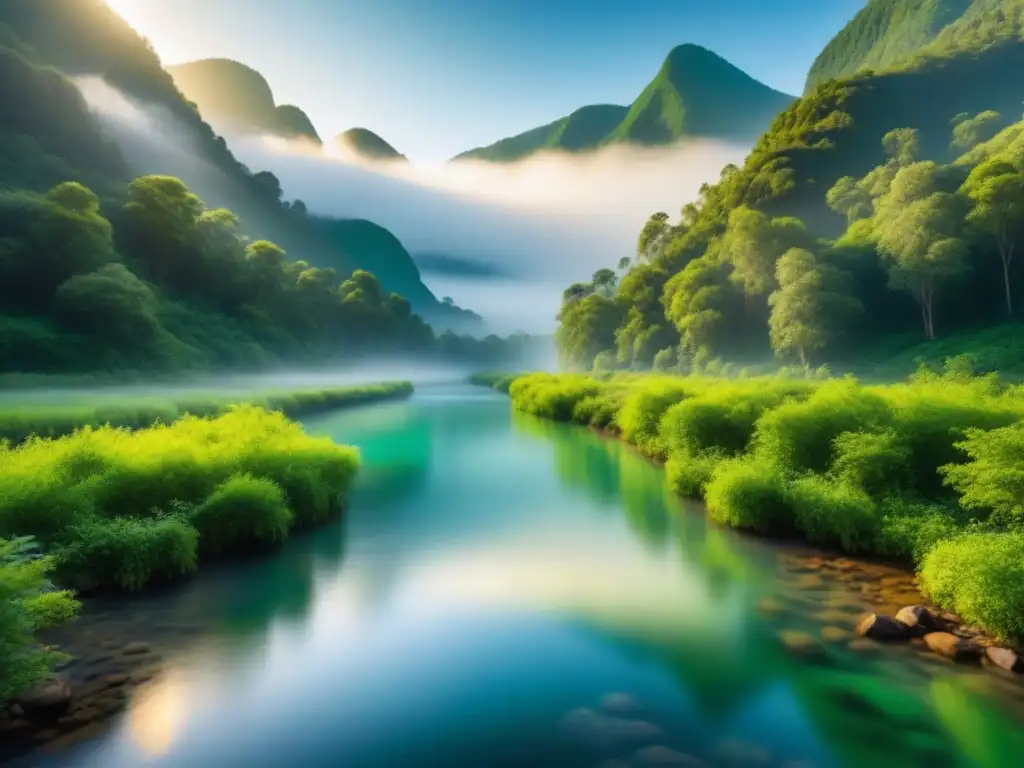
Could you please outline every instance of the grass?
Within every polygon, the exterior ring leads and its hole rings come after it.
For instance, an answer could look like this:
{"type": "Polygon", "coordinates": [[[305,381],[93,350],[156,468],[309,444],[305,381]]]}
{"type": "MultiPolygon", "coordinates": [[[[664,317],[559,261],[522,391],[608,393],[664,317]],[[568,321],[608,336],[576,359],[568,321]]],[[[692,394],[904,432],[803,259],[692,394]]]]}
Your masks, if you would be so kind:
{"type": "Polygon", "coordinates": [[[31,436],[58,437],[88,426],[96,427],[106,425],[122,428],[137,429],[160,423],[168,424],[185,415],[208,416],[225,413],[236,403],[243,402],[283,413],[290,418],[297,418],[328,410],[382,400],[409,396],[414,389],[410,382],[390,382],[377,384],[313,390],[279,391],[228,394],[195,390],[163,396],[139,397],[121,397],[105,394],[77,394],[72,391],[60,402],[20,402],[13,396],[0,402],[0,439],[18,444],[31,436]]]}
{"type": "Polygon", "coordinates": [[[920,568],[922,583],[936,602],[1004,637],[1024,636],[1024,600],[1021,594],[1024,530],[1024,387],[1005,384],[992,376],[975,377],[954,368],[941,375],[924,371],[904,383],[864,385],[852,379],[795,380],[780,376],[739,379],[633,374],[594,375],[541,373],[517,376],[508,389],[515,408],[543,418],[600,427],[619,435],[650,457],[665,461],[669,484],[678,494],[705,499],[709,515],[720,523],[764,534],[798,536],[807,541],[851,553],[886,556],[920,568]]]}
{"type": "Polygon", "coordinates": [[[192,416],[134,431],[106,426],[84,428],[62,438],[31,438],[17,446],[0,446],[0,537],[35,536],[55,559],[57,576],[64,585],[80,589],[116,589],[131,591],[191,573],[204,558],[265,547],[284,539],[294,529],[323,521],[338,513],[358,465],[357,450],[309,436],[281,412],[250,405],[239,405],[221,415],[203,418],[192,416]]]}

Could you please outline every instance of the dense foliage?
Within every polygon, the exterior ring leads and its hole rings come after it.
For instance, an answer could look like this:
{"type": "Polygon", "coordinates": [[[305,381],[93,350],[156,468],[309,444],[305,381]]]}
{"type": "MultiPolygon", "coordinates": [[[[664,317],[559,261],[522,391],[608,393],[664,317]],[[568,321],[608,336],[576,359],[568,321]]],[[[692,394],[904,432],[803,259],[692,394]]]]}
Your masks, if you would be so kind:
{"type": "Polygon", "coordinates": [[[245,404],[211,419],[187,416],[177,421],[132,432],[111,427],[85,428],[58,439],[33,438],[15,447],[0,446],[0,537],[34,535],[56,559],[60,582],[81,589],[111,588],[135,591],[152,582],[179,577],[193,571],[202,555],[237,552],[280,541],[292,528],[313,525],[337,513],[358,465],[358,452],[323,438],[312,438],[283,415],[245,404]]]}
{"type": "Polygon", "coordinates": [[[666,145],[685,137],[699,137],[745,141],[754,139],[793,99],[755,80],[712,52],[699,46],[689,44],[676,47],[668,55],[658,74],[630,106],[602,104],[585,106],[558,120],[487,146],[465,152],[454,158],[506,162],[518,160],[541,150],[583,151],[614,143],[624,142],[648,145],[666,145]]]}
{"type": "Polygon", "coordinates": [[[60,658],[60,654],[38,647],[34,641],[35,632],[62,623],[75,615],[78,605],[69,592],[54,589],[46,577],[54,565],[52,557],[40,557],[32,537],[21,537],[14,539],[0,539],[0,705],[44,678],[51,664],[60,658]]]}
{"type": "Polygon", "coordinates": [[[414,391],[410,382],[391,382],[387,383],[313,390],[249,391],[228,394],[222,391],[184,390],[173,394],[152,396],[98,393],[81,395],[69,391],[57,402],[24,401],[13,395],[0,400],[0,439],[18,443],[33,435],[43,437],[59,437],[84,427],[110,426],[115,428],[140,429],[158,422],[168,424],[187,414],[200,417],[223,414],[240,402],[280,412],[290,418],[297,418],[324,411],[382,400],[407,397],[414,391]]]}
{"type": "MultiPolygon", "coordinates": [[[[5,103],[19,106],[0,113],[0,188],[43,193],[60,182],[77,181],[96,191],[106,209],[118,205],[133,174],[117,149],[106,142],[70,77],[99,76],[130,99],[161,107],[175,132],[185,137],[197,156],[185,180],[218,208],[229,208],[237,214],[254,240],[269,239],[315,267],[335,269],[342,278],[360,269],[374,273],[386,293],[399,292],[430,323],[464,332],[477,329],[480,317],[455,306],[442,303],[427,289],[408,253],[391,234],[368,221],[335,219],[311,215],[301,200],[284,201],[281,186],[275,175],[243,166],[182,94],[149,45],[102,0],[11,0],[0,4],[0,95],[5,103]]],[[[292,129],[305,130],[296,109],[278,107],[275,114],[292,129]]],[[[183,175],[178,167],[165,167],[163,173],[183,175]]],[[[5,249],[0,239],[0,262],[5,249]]]]}
{"type": "MultiPolygon", "coordinates": [[[[825,362],[850,368],[910,346],[918,339],[933,340],[988,328],[1016,317],[1014,301],[1022,282],[1018,248],[1024,200],[1024,124],[1017,122],[1024,86],[997,74],[1024,64],[1024,45],[1013,35],[1022,28],[1016,5],[1005,3],[1004,27],[990,27],[995,16],[970,12],[955,26],[961,37],[942,34],[917,59],[891,71],[825,83],[779,115],[741,167],[727,166],[717,184],[703,186],[698,200],[683,207],[676,222],[665,212],[654,213],[639,235],[636,256],[620,273],[602,269],[592,282],[573,285],[564,294],[558,337],[564,362],[578,369],[668,369],[703,371],[726,360],[766,365],[774,355],[805,366],[825,362]]],[[[1001,361],[1014,363],[1012,349],[1006,349],[1001,361]]],[[[975,359],[976,367],[991,370],[991,365],[975,359]]]]}
{"type": "Polygon", "coordinates": [[[923,372],[904,384],[864,386],[853,380],[799,380],[782,377],[742,379],[637,375],[530,374],[513,379],[509,391],[516,409],[548,419],[581,423],[615,432],[648,455],[667,460],[668,480],[678,493],[705,499],[710,517],[723,524],[773,535],[798,535],[807,541],[853,553],[882,555],[920,566],[923,586],[937,602],[1003,636],[1024,635],[1024,612],[1021,601],[1021,542],[1024,536],[1024,391],[991,378],[972,378],[953,371],[942,376],[923,372]]]}

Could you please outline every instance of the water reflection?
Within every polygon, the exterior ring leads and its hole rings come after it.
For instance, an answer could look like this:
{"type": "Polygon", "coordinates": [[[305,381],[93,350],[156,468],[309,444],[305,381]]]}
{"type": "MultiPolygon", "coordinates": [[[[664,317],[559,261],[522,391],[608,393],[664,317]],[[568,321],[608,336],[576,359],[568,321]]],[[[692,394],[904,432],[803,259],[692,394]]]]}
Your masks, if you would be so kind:
{"type": "Polygon", "coordinates": [[[957,670],[939,665],[923,669],[895,653],[868,658],[817,640],[821,622],[808,612],[806,595],[795,595],[771,546],[714,526],[670,496],[660,469],[617,443],[583,431],[509,415],[507,399],[440,392],[311,421],[307,429],[359,445],[365,462],[345,521],[295,538],[277,555],[206,571],[183,589],[148,603],[153,622],[200,624],[204,633],[171,659],[167,675],[132,707],[123,727],[61,763],[76,766],[392,766],[398,765],[592,767],[605,758],[629,757],[626,748],[598,753],[558,730],[560,719],[573,708],[592,707],[609,691],[627,691],[643,702],[643,716],[658,726],[662,745],[722,764],[785,765],[799,759],[815,766],[912,765],[1002,767],[1024,747],[1015,722],[957,670]],[[796,652],[780,641],[780,632],[802,633],[814,642],[796,652]],[[787,601],[783,612],[766,614],[756,608],[765,596],[787,601]]]}

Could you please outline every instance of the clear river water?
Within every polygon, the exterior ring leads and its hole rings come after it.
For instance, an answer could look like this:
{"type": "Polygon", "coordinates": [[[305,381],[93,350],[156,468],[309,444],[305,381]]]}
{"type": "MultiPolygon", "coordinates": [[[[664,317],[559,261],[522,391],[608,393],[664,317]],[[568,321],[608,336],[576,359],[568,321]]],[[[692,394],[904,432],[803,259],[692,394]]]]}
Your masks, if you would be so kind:
{"type": "Polygon", "coordinates": [[[412,399],[323,415],[306,422],[309,430],[361,448],[364,464],[344,520],[296,537],[275,554],[207,569],[179,588],[127,603],[133,621],[165,638],[163,672],[133,693],[127,709],[106,730],[61,751],[32,757],[29,764],[83,768],[333,766],[356,768],[432,766],[565,767],[676,765],[1006,767],[1024,764],[1024,707],[1017,685],[982,669],[967,669],[906,650],[866,648],[847,638],[860,594],[855,584],[792,568],[793,550],[708,524],[699,507],[675,500],[666,490],[662,470],[620,444],[575,427],[549,424],[511,413],[507,398],[479,388],[434,386],[421,389],[412,399]]]}

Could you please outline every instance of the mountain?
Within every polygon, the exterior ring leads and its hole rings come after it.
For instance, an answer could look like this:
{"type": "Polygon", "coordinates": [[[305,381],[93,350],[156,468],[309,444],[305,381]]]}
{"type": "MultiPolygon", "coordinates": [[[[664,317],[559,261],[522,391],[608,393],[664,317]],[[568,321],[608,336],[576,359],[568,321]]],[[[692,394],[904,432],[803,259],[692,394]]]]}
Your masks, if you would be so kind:
{"type": "Polygon", "coordinates": [[[301,200],[285,200],[275,175],[245,167],[181,92],[148,44],[102,0],[5,0],[0,3],[0,103],[17,104],[19,109],[0,110],[0,370],[31,370],[162,365],[175,360],[182,368],[224,364],[254,364],[319,355],[342,355],[347,350],[430,344],[431,329],[479,327],[479,316],[439,300],[428,290],[408,252],[390,232],[368,221],[335,219],[311,214],[301,200]],[[113,87],[146,122],[104,115],[101,105],[113,87]],[[153,226],[168,228],[156,237],[153,226]]]}
{"type": "Polygon", "coordinates": [[[685,43],[671,50],[655,77],[630,106],[598,105],[584,107],[561,119],[490,145],[465,152],[454,159],[476,159],[508,163],[544,149],[583,151],[614,143],[629,143],[647,145],[666,145],[682,138],[707,138],[751,142],[763,131],[775,116],[793,101],[792,97],[774,90],[754,79],[718,55],[700,46],[685,43]]]}
{"type": "Polygon", "coordinates": [[[334,140],[338,147],[349,150],[368,160],[406,160],[405,156],[400,153],[393,147],[378,135],[367,129],[356,127],[348,130],[336,136],[334,140]]]}
{"type": "Polygon", "coordinates": [[[848,76],[867,69],[880,70],[906,67],[922,57],[951,56],[959,52],[977,48],[983,40],[1006,39],[1019,24],[1022,8],[1021,0],[871,0],[826,47],[815,61],[808,76],[805,92],[809,92],[826,80],[848,76]]]}
{"type": "Polygon", "coordinates": [[[246,131],[265,132],[288,138],[302,138],[320,144],[321,140],[307,115],[300,108],[290,105],[276,105],[273,93],[265,78],[257,71],[239,62],[228,59],[207,59],[166,67],[177,87],[186,98],[197,105],[205,119],[246,131]]]}
{"type": "Polygon", "coordinates": [[[556,150],[578,151],[595,148],[616,128],[629,112],[629,107],[614,105],[589,105],[581,108],[567,116],[548,124],[499,141],[491,145],[467,151],[455,157],[454,160],[475,159],[496,162],[510,162],[545,149],[556,150]]]}

